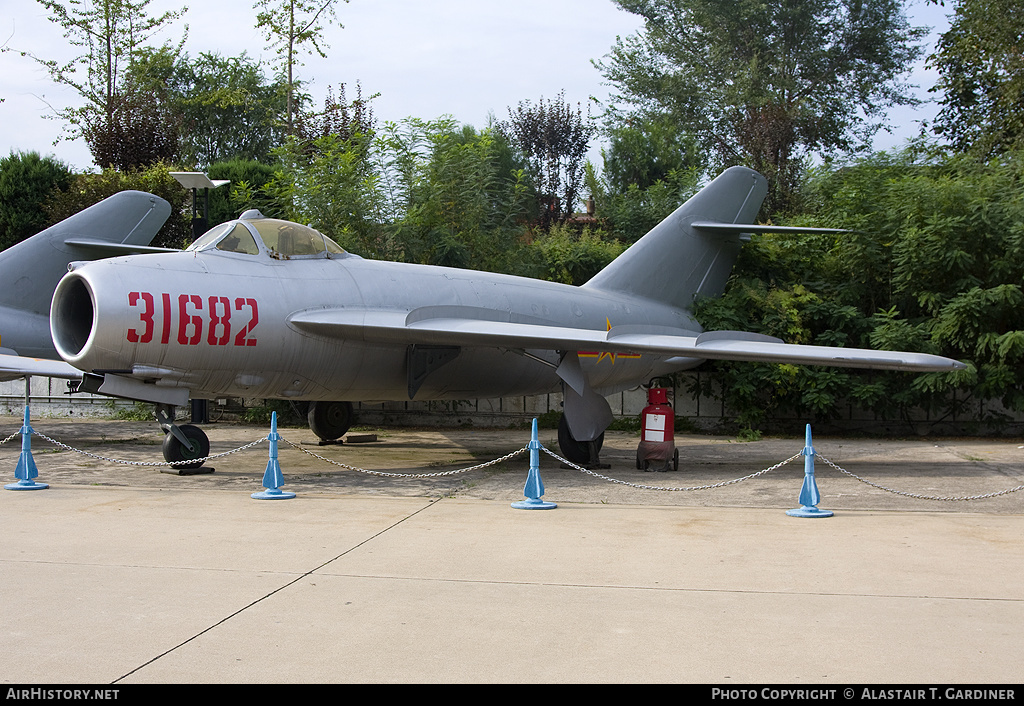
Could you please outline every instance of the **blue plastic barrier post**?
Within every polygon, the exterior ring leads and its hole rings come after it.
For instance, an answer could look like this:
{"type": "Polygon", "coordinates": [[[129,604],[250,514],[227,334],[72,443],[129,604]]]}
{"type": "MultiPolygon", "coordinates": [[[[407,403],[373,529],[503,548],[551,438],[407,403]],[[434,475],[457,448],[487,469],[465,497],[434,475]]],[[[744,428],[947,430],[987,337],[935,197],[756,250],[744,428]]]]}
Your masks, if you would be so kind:
{"type": "Polygon", "coordinates": [[[802,508],[785,511],[787,515],[795,517],[833,517],[833,511],[821,510],[816,507],[821,498],[816,483],[814,473],[814,461],[815,451],[812,445],[811,436],[811,425],[807,423],[805,435],[805,446],[801,453],[805,458],[805,475],[799,498],[802,508]]]}
{"type": "Polygon", "coordinates": [[[538,439],[538,430],[537,419],[534,417],[532,425],[532,437],[528,447],[530,451],[530,467],[527,481],[524,490],[526,500],[512,503],[511,507],[518,509],[551,509],[557,507],[557,504],[541,500],[544,493],[544,487],[539,472],[539,455],[542,447],[538,439]]]}
{"type": "Polygon", "coordinates": [[[281,438],[277,430],[277,415],[274,411],[272,414],[271,431],[267,438],[270,443],[269,459],[263,479],[263,487],[267,490],[251,494],[253,499],[287,499],[294,498],[296,494],[286,491],[281,491],[280,488],[283,484],[283,475],[278,460],[278,442],[281,438]]]}
{"type": "Polygon", "coordinates": [[[15,473],[18,482],[3,486],[9,490],[36,490],[48,488],[48,484],[39,483],[34,480],[39,475],[31,451],[31,436],[33,431],[30,425],[30,415],[29,406],[25,405],[24,422],[21,429],[22,439],[22,448],[16,468],[15,473]]]}

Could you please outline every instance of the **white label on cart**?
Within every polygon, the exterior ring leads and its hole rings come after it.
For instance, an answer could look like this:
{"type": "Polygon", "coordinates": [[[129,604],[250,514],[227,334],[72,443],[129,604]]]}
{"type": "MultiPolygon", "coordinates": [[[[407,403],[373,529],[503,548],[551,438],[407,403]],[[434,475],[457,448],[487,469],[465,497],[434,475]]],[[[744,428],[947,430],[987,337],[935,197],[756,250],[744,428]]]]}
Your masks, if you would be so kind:
{"type": "Polygon", "coordinates": [[[665,439],[665,430],[667,415],[661,415],[653,414],[646,417],[645,432],[645,440],[652,442],[663,442],[665,439]]]}
{"type": "Polygon", "coordinates": [[[665,430],[667,415],[652,414],[647,416],[646,421],[646,428],[649,430],[665,430]]]}

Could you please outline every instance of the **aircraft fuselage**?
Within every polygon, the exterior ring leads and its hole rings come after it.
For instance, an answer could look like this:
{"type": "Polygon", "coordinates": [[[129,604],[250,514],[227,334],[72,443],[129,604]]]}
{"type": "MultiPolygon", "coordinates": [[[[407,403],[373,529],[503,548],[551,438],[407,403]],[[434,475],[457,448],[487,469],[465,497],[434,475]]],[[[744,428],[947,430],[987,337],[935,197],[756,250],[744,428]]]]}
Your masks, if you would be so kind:
{"type": "MultiPolygon", "coordinates": [[[[464,307],[508,313],[511,318],[601,331],[623,323],[702,331],[689,313],[664,304],[560,284],[498,274],[364,259],[348,254],[333,258],[285,259],[220,252],[185,252],[114,258],[77,267],[59,285],[52,318],[54,340],[64,359],[82,370],[158,380],[160,385],[188,388],[194,398],[221,395],[280,399],[374,401],[409,399],[408,345],[318,335],[288,322],[293,315],[327,309],[378,310],[405,314],[424,307],[464,307]]],[[[558,389],[560,381],[553,368],[519,352],[495,348],[461,347],[453,359],[427,374],[414,399],[465,399],[538,394],[558,389]]],[[[650,356],[578,353],[593,388],[606,394],[647,382],[651,377],[701,362],[650,356]]],[[[554,366],[559,362],[556,352],[531,351],[554,366]]]]}

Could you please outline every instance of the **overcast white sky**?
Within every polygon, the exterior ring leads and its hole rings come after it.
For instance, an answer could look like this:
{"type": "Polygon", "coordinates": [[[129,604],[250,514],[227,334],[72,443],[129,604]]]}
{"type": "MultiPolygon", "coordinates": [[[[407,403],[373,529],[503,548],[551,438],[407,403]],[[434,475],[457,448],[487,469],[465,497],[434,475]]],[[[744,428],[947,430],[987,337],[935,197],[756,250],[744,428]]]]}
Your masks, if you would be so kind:
{"type": "MultiPolygon", "coordinates": [[[[329,86],[348,85],[348,99],[354,98],[357,80],[366,94],[381,93],[372,105],[378,121],[397,120],[410,116],[431,120],[446,114],[479,128],[486,125],[490,113],[502,121],[519,101],[554,98],[563,88],[567,101],[585,103],[592,95],[604,100],[609,92],[590,60],[603,58],[619,35],[630,35],[643,25],[636,16],[621,11],[609,0],[356,0],[346,4],[338,1],[337,18],[345,27],[332,26],[325,31],[328,58],[307,57],[299,74],[319,104],[329,86]]],[[[44,118],[51,110],[81,103],[76,94],[51,82],[47,74],[31,60],[9,51],[0,58],[0,156],[15,151],[33,151],[53,155],[80,171],[93,168],[91,157],[83,141],[53,143],[63,133],[63,122],[44,118]]],[[[163,38],[178,41],[188,23],[187,53],[216,52],[229,57],[245,51],[254,58],[273,59],[274,55],[255,26],[254,0],[220,0],[193,4],[183,19],[170,26],[163,38]]],[[[15,49],[28,48],[41,57],[67,61],[78,53],[65,41],[61,28],[48,20],[45,8],[31,0],[0,0],[0,44],[15,49]]],[[[918,132],[914,121],[933,116],[935,109],[927,106],[917,111],[903,110],[891,115],[897,134],[880,138],[875,147],[889,148],[918,132]]],[[[911,0],[912,23],[944,29],[946,9],[917,0],[911,0]]],[[[181,2],[154,0],[149,7],[150,16],[183,6],[181,2]]],[[[935,76],[922,71],[915,82],[921,84],[924,98],[935,76]]]]}

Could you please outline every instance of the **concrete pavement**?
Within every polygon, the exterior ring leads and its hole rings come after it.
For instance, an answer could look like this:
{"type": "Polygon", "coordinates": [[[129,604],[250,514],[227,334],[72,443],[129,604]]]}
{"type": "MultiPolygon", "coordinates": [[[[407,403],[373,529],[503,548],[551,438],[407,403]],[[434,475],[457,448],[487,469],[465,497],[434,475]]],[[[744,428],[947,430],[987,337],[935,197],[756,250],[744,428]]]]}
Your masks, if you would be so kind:
{"type": "MultiPolygon", "coordinates": [[[[633,465],[636,437],[610,433],[602,458],[612,467],[598,472],[622,484],[567,469],[542,455],[542,475],[553,511],[512,510],[526,480],[526,455],[480,472],[412,480],[365,475],[331,466],[281,443],[281,466],[293,500],[253,501],[267,458],[267,444],[216,461],[210,475],[178,476],[60,451],[34,437],[34,456],[47,490],[0,492],[0,628],[4,683],[513,682],[691,682],[730,685],[754,683],[1019,683],[1024,613],[1024,491],[976,501],[924,500],[883,492],[819,464],[820,507],[836,511],[831,519],[797,519],[784,513],[796,503],[804,470],[800,460],[749,481],[705,491],[643,489],[710,485],[750,474],[798,453],[803,437],[742,443],[718,437],[681,437],[681,471],[667,474],[642,473],[633,465]]],[[[986,494],[1024,484],[1023,450],[1015,442],[975,440],[862,441],[815,439],[816,451],[864,478],[914,494],[949,496],[986,494]]],[[[527,431],[380,431],[378,443],[304,448],[355,466],[393,472],[443,472],[525,447],[527,431]]],[[[160,432],[150,423],[33,419],[33,428],[79,448],[118,458],[159,461],[160,432]]],[[[266,435],[257,427],[210,425],[215,453],[266,435]]],[[[0,447],[0,464],[12,482],[18,440],[0,447]]],[[[282,435],[297,445],[310,441],[308,430],[282,429],[282,435]]],[[[0,435],[16,432],[21,420],[0,418],[0,435]]],[[[550,431],[541,441],[555,450],[550,431]]]]}

